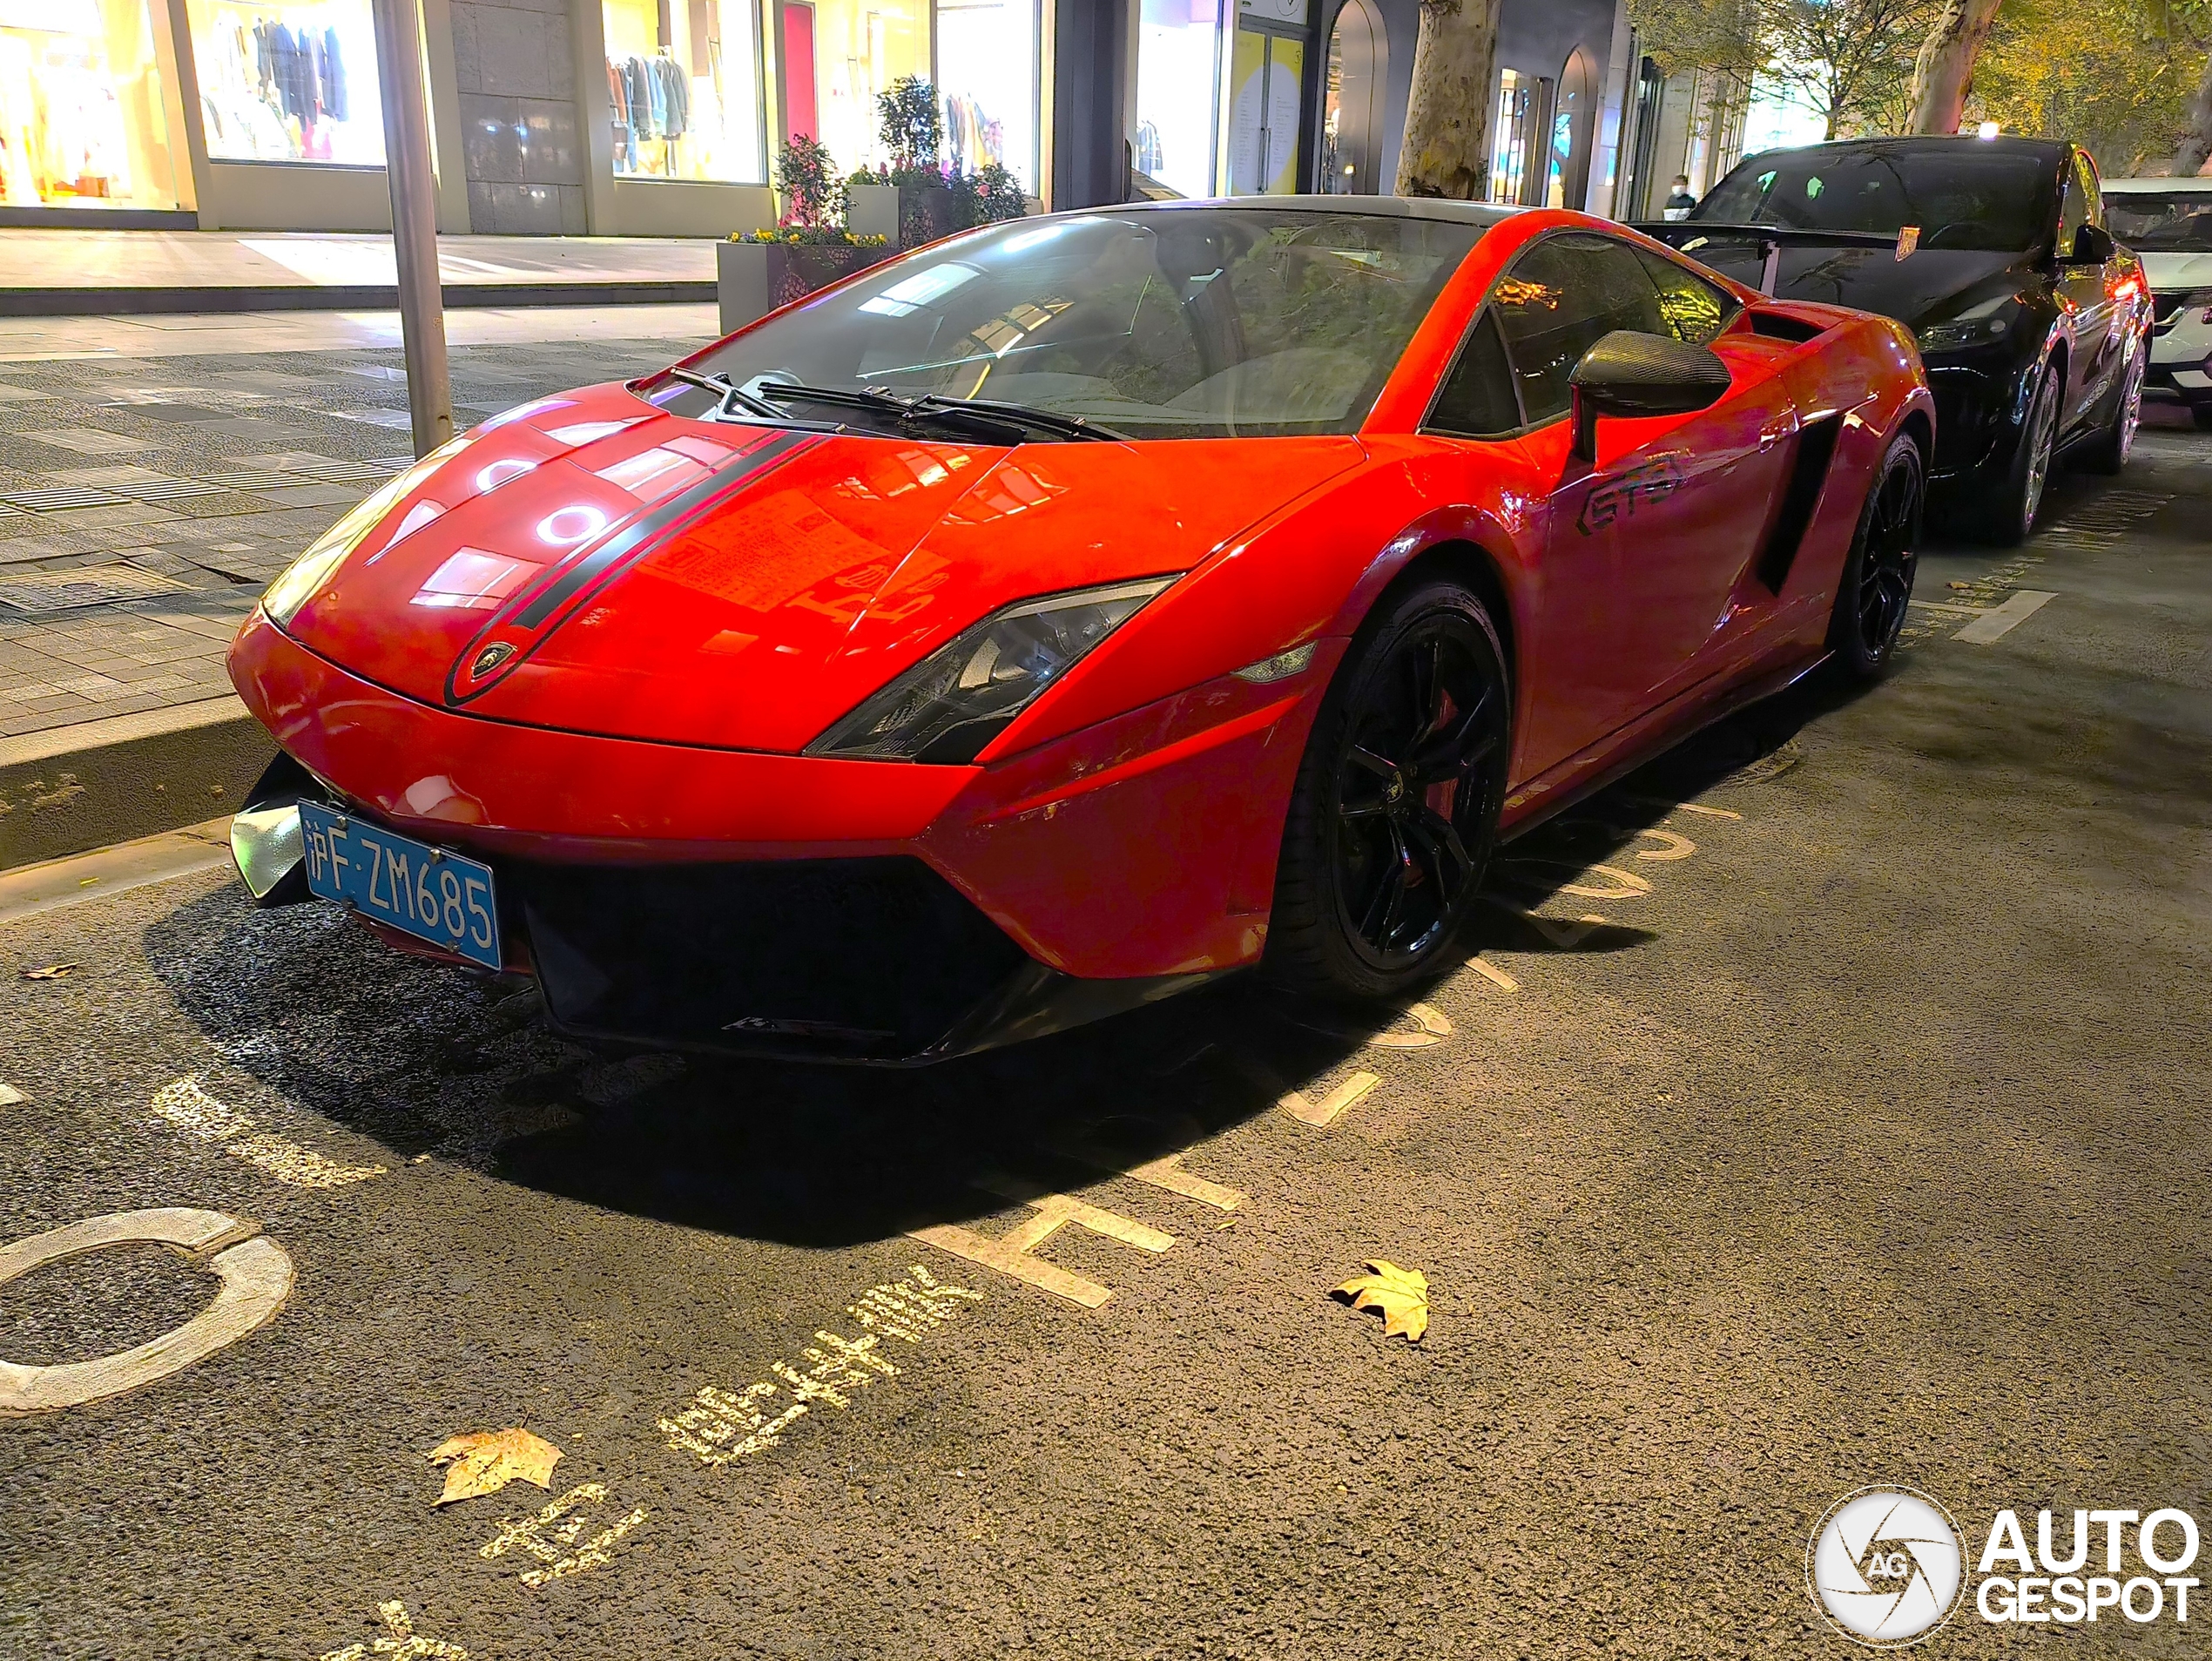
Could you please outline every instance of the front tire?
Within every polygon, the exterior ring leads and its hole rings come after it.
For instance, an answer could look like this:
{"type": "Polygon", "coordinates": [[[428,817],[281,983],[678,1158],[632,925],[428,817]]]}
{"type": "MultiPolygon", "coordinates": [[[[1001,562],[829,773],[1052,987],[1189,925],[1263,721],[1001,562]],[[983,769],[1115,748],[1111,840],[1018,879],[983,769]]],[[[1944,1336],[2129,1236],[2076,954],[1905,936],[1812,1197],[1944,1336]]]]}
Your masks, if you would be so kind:
{"type": "Polygon", "coordinates": [[[1332,683],[1301,762],[1285,826],[1264,963],[1269,977],[1300,993],[1381,999],[1405,994],[1435,972],[1480,888],[1502,806],[1510,745],[1511,692],[1498,632],[1480,599],[1459,584],[1433,579],[1411,584],[1370,615],[1332,683]]]}
{"type": "Polygon", "coordinates": [[[2026,424],[1997,502],[1984,520],[1988,539],[2000,546],[2016,546],[2033,531],[2054,464],[2061,388],[2056,367],[2047,366],[2041,373],[2026,424]]]}
{"type": "Polygon", "coordinates": [[[1925,490],[1925,469],[1919,448],[1911,437],[1901,434],[1890,444],[1866,496],[1853,542],[1839,580],[1828,638],[1830,650],[1846,673],[1857,679],[1871,679],[1881,673],[1892,658],[1913,589],[1925,490]]]}

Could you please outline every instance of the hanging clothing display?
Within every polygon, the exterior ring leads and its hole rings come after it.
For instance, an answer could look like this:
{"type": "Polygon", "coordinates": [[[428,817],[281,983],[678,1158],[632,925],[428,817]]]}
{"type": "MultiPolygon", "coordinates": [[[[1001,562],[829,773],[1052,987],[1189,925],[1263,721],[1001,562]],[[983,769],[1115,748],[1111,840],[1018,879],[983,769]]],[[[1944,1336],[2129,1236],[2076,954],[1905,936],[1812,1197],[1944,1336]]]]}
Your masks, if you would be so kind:
{"type": "Polygon", "coordinates": [[[767,177],[760,52],[753,0],[584,0],[601,6],[612,172],[625,179],[765,183],[767,177]]]}
{"type": "Polygon", "coordinates": [[[251,0],[186,0],[210,157],[219,160],[297,160],[380,165],[384,159],[380,107],[375,95],[373,25],[367,0],[279,0],[256,4],[251,0]],[[369,80],[356,87],[354,77],[366,73],[369,80]]]}

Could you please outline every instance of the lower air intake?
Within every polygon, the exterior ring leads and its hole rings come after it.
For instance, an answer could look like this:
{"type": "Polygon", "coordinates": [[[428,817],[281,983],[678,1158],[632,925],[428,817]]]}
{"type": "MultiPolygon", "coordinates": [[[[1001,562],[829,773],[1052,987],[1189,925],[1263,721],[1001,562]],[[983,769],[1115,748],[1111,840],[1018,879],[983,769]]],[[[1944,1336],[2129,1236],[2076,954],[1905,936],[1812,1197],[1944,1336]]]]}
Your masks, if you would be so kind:
{"type": "Polygon", "coordinates": [[[1029,960],[1019,948],[932,868],[914,858],[883,858],[644,867],[509,867],[548,1006],[556,1023],[574,1031],[659,1042],[864,1059],[911,1056],[928,1047],[1029,960]]]}

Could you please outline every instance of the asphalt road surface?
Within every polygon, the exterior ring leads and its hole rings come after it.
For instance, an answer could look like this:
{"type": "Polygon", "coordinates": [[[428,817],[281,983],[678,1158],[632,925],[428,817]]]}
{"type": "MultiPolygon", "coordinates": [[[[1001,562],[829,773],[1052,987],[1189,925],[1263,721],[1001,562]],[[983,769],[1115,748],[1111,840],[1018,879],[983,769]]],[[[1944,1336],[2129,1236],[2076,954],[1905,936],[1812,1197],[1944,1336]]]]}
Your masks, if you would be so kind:
{"type": "MultiPolygon", "coordinates": [[[[1806,1593],[1807,1532],[1837,1498],[1870,1482],[1925,1489],[1979,1537],[1993,1511],[2208,1505],[2208,982],[2212,757],[2212,440],[2160,430],[2119,482],[2061,481],[2051,529],[2025,550],[1931,552],[1898,672],[1863,696],[1816,683],[1698,739],[1507,854],[1465,964],[1409,1013],[1295,1009],[1243,986],[981,1062],[890,1077],[588,1054],[535,1025],[529,997],[396,956],[318,905],[258,915],[214,872],[69,906],[1,928],[0,1241],[141,1207],[221,1212],[280,1248],[293,1282],[265,1324],[166,1377],[92,1404],[0,1421],[0,1656],[550,1658],[1844,1656],[1806,1593]],[[515,1428],[560,1449],[555,1469],[444,1506],[431,1454],[451,1438],[515,1428]],[[1329,1294],[1377,1259],[1426,1275],[1431,1325],[1418,1346],[1329,1294]]],[[[106,1357],[185,1326],[210,1304],[207,1268],[140,1244],[59,1261],[0,1286],[0,1360],[38,1367],[106,1357]]],[[[2204,1623],[1993,1627],[1966,1608],[1925,1652],[2184,1655],[2204,1623]]]]}

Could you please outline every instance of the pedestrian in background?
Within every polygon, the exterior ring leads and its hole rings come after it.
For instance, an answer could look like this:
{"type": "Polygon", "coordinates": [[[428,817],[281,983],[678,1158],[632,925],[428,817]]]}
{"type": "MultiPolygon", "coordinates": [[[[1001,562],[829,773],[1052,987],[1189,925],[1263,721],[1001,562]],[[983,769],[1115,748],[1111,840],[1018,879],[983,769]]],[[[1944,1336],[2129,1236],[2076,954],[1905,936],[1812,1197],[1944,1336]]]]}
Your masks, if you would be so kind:
{"type": "Polygon", "coordinates": [[[1674,179],[1671,191],[1663,206],[1663,218],[1669,221],[1685,219],[1690,210],[1696,206],[1697,199],[1689,191],[1689,181],[1687,175],[1678,174],[1674,179]]]}

